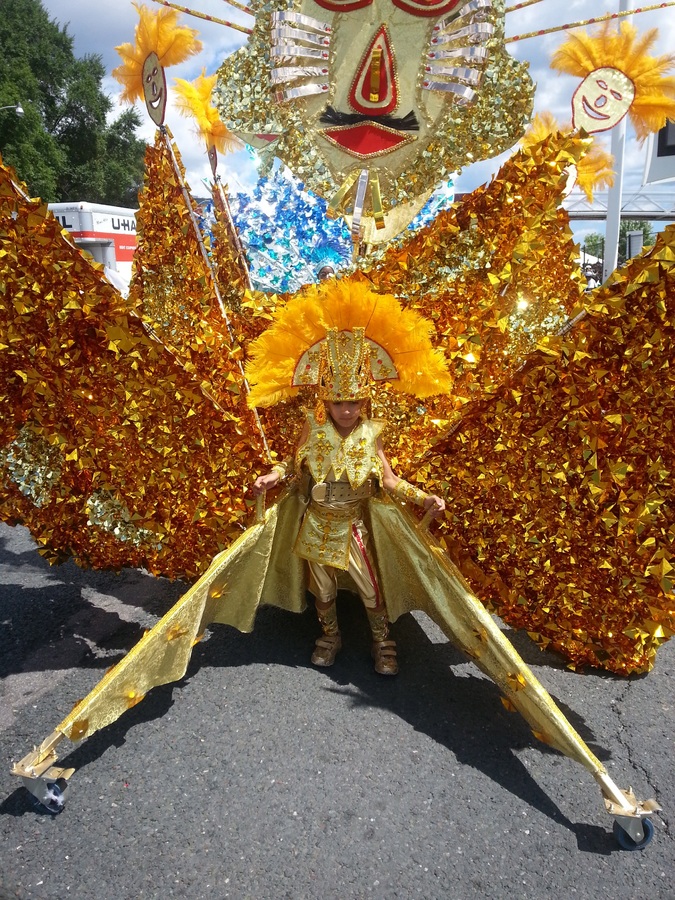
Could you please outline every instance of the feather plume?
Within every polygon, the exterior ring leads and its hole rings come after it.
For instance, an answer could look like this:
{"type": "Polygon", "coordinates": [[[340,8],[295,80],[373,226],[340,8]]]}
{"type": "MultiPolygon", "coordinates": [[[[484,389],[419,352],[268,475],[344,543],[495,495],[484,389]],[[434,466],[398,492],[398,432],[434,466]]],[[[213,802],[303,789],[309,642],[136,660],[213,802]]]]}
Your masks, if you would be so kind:
{"type": "Polygon", "coordinates": [[[174,80],[177,96],[176,105],[180,113],[185,116],[194,118],[198,132],[205,141],[207,148],[213,147],[221,154],[238,150],[244,146],[242,142],[226,128],[220,119],[218,111],[210,102],[213,89],[218,75],[206,76],[204,69],[202,74],[192,82],[177,78],[174,80]]]}
{"type": "MultiPolygon", "coordinates": [[[[584,192],[589,201],[593,203],[593,191],[605,187],[610,187],[614,184],[613,156],[601,147],[597,142],[593,141],[577,164],[577,183],[584,192]]],[[[535,115],[530,126],[520,142],[523,148],[528,148],[544,140],[553,134],[560,133],[567,134],[573,129],[569,122],[561,126],[550,112],[545,111],[535,115]]]]}
{"type": "Polygon", "coordinates": [[[245,374],[251,387],[249,406],[271,406],[283,399],[297,395],[299,388],[293,387],[292,382],[298,361],[307,350],[325,338],[328,328],[350,331],[357,327],[365,328],[365,336],[382,347],[390,355],[399,377],[391,384],[395,389],[421,398],[448,392],[452,384],[443,352],[432,347],[433,325],[413,310],[403,309],[395,296],[375,293],[369,282],[357,275],[345,279],[308,286],[277,311],[273,323],[251,346],[245,374]]]}
{"type": "Polygon", "coordinates": [[[593,191],[599,189],[612,187],[615,181],[614,164],[614,157],[598,144],[593,143],[586,154],[578,163],[578,170],[577,183],[584,192],[589,202],[593,202],[593,191]]]}
{"type": "Polygon", "coordinates": [[[571,33],[563,44],[554,52],[550,66],[556,70],[584,78],[596,69],[606,67],[614,68],[625,74],[634,83],[635,97],[628,113],[639,140],[643,142],[649,133],[657,131],[665,125],[667,120],[675,121],[675,77],[666,75],[675,63],[675,55],[669,54],[656,57],[648,55],[658,36],[658,29],[651,29],[639,37],[636,27],[627,22],[622,22],[618,31],[608,22],[592,35],[585,31],[571,33]]]}
{"type": "Polygon", "coordinates": [[[147,57],[155,52],[163,68],[177,64],[200,52],[203,44],[197,39],[198,31],[178,24],[179,13],[173,9],[163,8],[156,11],[138,3],[133,4],[139,15],[139,21],[136,27],[134,43],[126,43],[115,48],[122,59],[122,65],[114,69],[112,74],[123,87],[121,101],[130,103],[144,98],[142,78],[143,65],[147,57]]]}

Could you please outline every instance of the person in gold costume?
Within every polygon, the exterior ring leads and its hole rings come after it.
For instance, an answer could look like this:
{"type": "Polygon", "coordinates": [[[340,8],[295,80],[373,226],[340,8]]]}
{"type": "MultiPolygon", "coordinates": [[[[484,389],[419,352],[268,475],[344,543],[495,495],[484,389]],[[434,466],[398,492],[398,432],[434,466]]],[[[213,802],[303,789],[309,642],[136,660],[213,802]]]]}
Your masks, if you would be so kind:
{"type": "Polygon", "coordinates": [[[421,399],[453,389],[444,353],[432,346],[433,325],[414,310],[404,309],[394,296],[377,293],[365,279],[356,278],[310,286],[275,311],[271,325],[252,344],[246,370],[250,407],[271,406],[305,392],[304,400],[314,400],[294,456],[254,481],[259,495],[256,521],[213,559],[207,571],[72,710],[43,742],[13,767],[13,772],[47,809],[61,808],[72,768],[58,768],[56,748],[63,738],[79,743],[139,703],[154,686],[175,681],[184,676],[194,645],[212,623],[228,624],[242,631],[252,631],[259,606],[267,604],[300,614],[306,607],[307,574],[323,630],[314,650],[313,663],[330,666],[341,645],[334,605],[337,573],[348,573],[363,597],[373,630],[376,671],[388,674],[396,673],[395,645],[388,638],[389,622],[414,609],[423,613],[500,688],[506,708],[520,711],[536,738],[585,766],[598,784],[621,844],[640,849],[650,841],[654,829],[648,817],[660,807],[655,800],[640,801],[632,791],[619,788],[515,650],[443,549],[406,508],[410,501],[426,508],[425,520],[442,511],[444,502],[395,477],[382,448],[383,423],[367,416],[370,393],[378,382],[421,399]],[[262,493],[288,476],[291,485],[265,510],[262,493]]]}
{"type": "MultiPolygon", "coordinates": [[[[320,407],[307,415],[293,462],[298,472],[307,472],[309,483],[309,502],[294,549],[296,554],[307,561],[309,572],[309,587],[314,596],[322,634],[317,640],[311,660],[316,666],[332,666],[342,645],[336,610],[339,570],[347,570],[365,607],[373,637],[372,652],[376,673],[394,676],[398,671],[395,642],[389,638],[389,621],[385,603],[381,595],[367,529],[363,520],[363,504],[381,488],[396,496],[413,501],[435,516],[446,508],[441,497],[424,493],[395,475],[384,452],[381,436],[385,423],[367,417],[366,406],[371,387],[369,346],[364,354],[364,328],[356,328],[353,333],[328,331],[323,357],[328,363],[320,374],[320,407]],[[353,353],[344,352],[348,343],[355,345],[353,353]],[[351,473],[358,473],[353,487],[351,473]],[[354,369],[361,363],[360,372],[354,369]]],[[[254,481],[253,492],[259,494],[275,486],[289,471],[289,464],[281,464],[254,481]]]]}

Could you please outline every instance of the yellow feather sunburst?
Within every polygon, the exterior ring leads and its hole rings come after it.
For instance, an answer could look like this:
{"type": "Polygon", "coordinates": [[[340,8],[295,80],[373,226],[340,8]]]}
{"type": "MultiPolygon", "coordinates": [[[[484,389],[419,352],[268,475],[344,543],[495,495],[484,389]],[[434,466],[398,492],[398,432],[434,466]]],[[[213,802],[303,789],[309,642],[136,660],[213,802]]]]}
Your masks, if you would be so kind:
{"type": "Polygon", "coordinates": [[[112,74],[123,86],[121,101],[131,103],[144,98],[142,74],[144,62],[149,55],[155,52],[163,68],[177,64],[200,52],[203,44],[197,39],[198,31],[178,24],[179,13],[174,10],[166,8],[155,11],[137,3],[133,3],[139,15],[139,21],[135,30],[135,42],[123,44],[115,48],[123,60],[122,64],[113,70],[112,74]]]}
{"type": "Polygon", "coordinates": [[[251,389],[248,399],[250,407],[269,407],[284,399],[297,395],[300,389],[292,384],[297,363],[304,353],[326,337],[327,330],[350,331],[358,327],[365,328],[365,337],[380,345],[391,357],[399,377],[390,383],[395,389],[421,398],[449,392],[452,382],[443,353],[432,346],[433,325],[415,311],[402,308],[394,296],[374,292],[369,282],[357,274],[341,280],[306,287],[275,314],[273,323],[251,346],[245,373],[251,389]]]}
{"type": "Polygon", "coordinates": [[[180,113],[185,116],[192,116],[195,120],[198,131],[206,143],[207,148],[215,147],[218,153],[233,152],[244,147],[243,142],[230,132],[221,120],[218,111],[210,102],[213,89],[218,75],[206,76],[204,69],[201,74],[192,82],[176,78],[174,82],[176,88],[177,98],[176,105],[180,113]]]}

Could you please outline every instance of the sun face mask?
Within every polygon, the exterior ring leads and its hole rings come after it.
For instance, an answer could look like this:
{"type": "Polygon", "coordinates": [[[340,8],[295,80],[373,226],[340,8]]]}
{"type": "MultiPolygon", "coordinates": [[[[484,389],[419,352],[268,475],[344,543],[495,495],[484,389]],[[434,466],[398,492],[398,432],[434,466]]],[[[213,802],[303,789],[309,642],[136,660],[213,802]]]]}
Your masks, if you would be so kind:
{"type": "Polygon", "coordinates": [[[329,200],[329,214],[346,214],[355,240],[384,242],[406,227],[441,180],[468,163],[496,155],[519,139],[531,111],[533,88],[525,67],[506,54],[503,45],[503,0],[295,0],[274,0],[258,11],[250,43],[221,66],[215,97],[226,126],[256,147],[273,144],[273,150],[311,190],[329,200]]]}
{"type": "Polygon", "coordinates": [[[157,127],[163,126],[167,102],[167,89],[165,67],[179,63],[202,50],[202,44],[197,39],[197,32],[178,23],[178,13],[171,9],[151,10],[144,6],[134,3],[140,18],[135,30],[135,40],[115,47],[123,62],[111,72],[122,86],[121,101],[131,103],[143,98],[151,119],[157,127]]]}
{"type": "Polygon", "coordinates": [[[618,29],[609,21],[592,33],[581,31],[572,32],[554,53],[551,62],[551,68],[583,79],[573,95],[572,103],[574,127],[592,133],[609,130],[617,125],[627,114],[640,141],[664,126],[666,120],[675,118],[675,77],[667,74],[672,68],[673,59],[671,55],[651,56],[649,52],[656,42],[659,33],[655,28],[639,36],[636,26],[623,21],[618,29]]]}
{"type": "Polygon", "coordinates": [[[619,123],[626,115],[635,97],[635,88],[630,78],[616,68],[604,67],[595,70],[586,76],[575,92],[572,100],[574,128],[583,128],[587,133],[592,133],[609,130],[619,123]]]}
{"type": "Polygon", "coordinates": [[[142,69],[143,92],[147,110],[152,120],[158,127],[163,124],[166,109],[167,95],[166,77],[156,53],[152,52],[145,60],[142,69]]]}

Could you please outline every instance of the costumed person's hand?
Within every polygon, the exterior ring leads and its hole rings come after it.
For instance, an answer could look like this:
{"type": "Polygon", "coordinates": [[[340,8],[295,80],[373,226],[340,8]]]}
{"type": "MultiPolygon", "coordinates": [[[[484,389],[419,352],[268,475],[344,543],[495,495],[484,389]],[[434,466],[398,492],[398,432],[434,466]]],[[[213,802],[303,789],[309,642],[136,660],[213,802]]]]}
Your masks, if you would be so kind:
{"type": "Polygon", "coordinates": [[[265,475],[259,476],[252,485],[252,490],[255,495],[261,494],[274,487],[280,481],[280,472],[273,470],[265,475]]]}
{"type": "Polygon", "coordinates": [[[436,518],[442,512],[445,510],[445,502],[441,497],[434,495],[428,495],[425,499],[423,504],[425,511],[433,510],[433,518],[436,518]]]}

